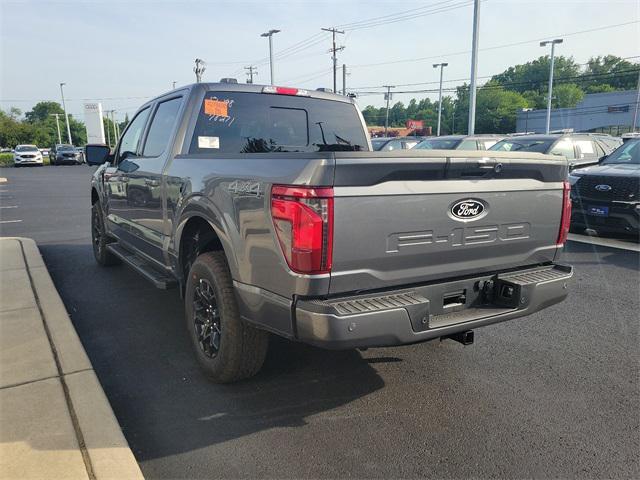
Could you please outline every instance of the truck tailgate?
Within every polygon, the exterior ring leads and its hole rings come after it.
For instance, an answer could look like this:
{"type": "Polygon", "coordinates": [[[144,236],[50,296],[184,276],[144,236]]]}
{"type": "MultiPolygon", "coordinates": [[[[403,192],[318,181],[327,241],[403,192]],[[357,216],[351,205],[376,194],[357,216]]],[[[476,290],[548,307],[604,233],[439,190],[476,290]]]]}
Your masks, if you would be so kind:
{"type": "Polygon", "coordinates": [[[524,153],[428,151],[379,153],[336,153],[333,261],[330,294],[368,290],[438,280],[553,261],[557,250],[556,242],[560,225],[563,195],[563,182],[568,172],[565,158],[524,153]]]}

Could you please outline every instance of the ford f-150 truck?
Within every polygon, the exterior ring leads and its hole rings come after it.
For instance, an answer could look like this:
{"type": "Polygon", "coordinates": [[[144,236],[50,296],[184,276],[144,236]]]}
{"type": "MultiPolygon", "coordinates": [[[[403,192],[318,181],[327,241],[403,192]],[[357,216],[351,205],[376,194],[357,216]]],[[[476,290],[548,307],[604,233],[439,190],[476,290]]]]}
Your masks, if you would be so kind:
{"type": "Polygon", "coordinates": [[[171,91],[144,104],[129,123],[113,153],[104,145],[88,145],[85,153],[88,164],[98,165],[91,182],[93,252],[99,265],[126,263],[160,288],[176,287],[184,298],[186,323],[199,364],[214,382],[230,382],[252,376],[260,369],[266,354],[269,333],[333,350],[399,345],[448,338],[471,344],[474,328],[527,315],[564,300],[573,268],[558,263],[571,220],[567,160],[535,153],[416,150],[374,153],[362,116],[352,99],[322,91],[227,83],[202,83],[171,91]]]}

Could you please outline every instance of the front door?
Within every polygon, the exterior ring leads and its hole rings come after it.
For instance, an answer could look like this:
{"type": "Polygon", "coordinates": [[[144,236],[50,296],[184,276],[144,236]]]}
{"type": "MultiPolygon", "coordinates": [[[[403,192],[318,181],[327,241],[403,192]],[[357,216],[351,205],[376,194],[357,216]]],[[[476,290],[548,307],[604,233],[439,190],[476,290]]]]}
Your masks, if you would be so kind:
{"type": "Polygon", "coordinates": [[[136,166],[127,173],[126,196],[127,209],[123,211],[124,222],[128,225],[131,235],[131,241],[137,250],[160,263],[164,264],[163,251],[164,229],[164,215],[165,187],[162,174],[165,163],[172,155],[173,138],[183,97],[177,96],[159,101],[154,107],[148,127],[139,148],[139,153],[134,160],[136,166]]]}
{"type": "Polygon", "coordinates": [[[106,215],[110,230],[121,240],[126,243],[131,243],[133,239],[131,226],[127,220],[129,218],[128,189],[131,174],[139,168],[137,163],[142,136],[150,113],[150,106],[139,112],[128,125],[121,139],[114,156],[114,164],[109,166],[105,171],[104,177],[107,200],[107,208],[106,215]]]}

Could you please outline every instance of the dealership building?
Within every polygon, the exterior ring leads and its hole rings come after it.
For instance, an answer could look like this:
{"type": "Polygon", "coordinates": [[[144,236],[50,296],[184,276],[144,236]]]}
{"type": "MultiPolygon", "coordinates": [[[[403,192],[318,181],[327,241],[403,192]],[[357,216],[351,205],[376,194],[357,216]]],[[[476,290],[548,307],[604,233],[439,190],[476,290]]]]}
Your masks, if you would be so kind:
{"type": "MultiPolygon", "coordinates": [[[[638,91],[632,90],[601,93],[587,94],[575,108],[560,108],[551,110],[550,130],[572,129],[577,132],[602,132],[617,135],[632,131],[635,111],[638,100],[638,91]]],[[[546,124],[546,109],[530,110],[525,109],[517,113],[516,132],[529,132],[544,133],[546,124]]],[[[640,124],[640,117],[636,121],[640,124]]]]}

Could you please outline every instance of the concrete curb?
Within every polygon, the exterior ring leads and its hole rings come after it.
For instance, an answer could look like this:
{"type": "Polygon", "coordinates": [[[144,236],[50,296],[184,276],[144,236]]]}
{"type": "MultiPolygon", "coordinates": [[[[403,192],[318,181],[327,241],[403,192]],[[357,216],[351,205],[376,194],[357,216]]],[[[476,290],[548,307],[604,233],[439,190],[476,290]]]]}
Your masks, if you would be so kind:
{"type": "MultiPolygon", "coordinates": [[[[142,474],[122,432],[115,416],[48,272],[36,244],[32,239],[3,237],[2,275],[6,277],[18,272],[26,270],[35,299],[37,310],[26,301],[18,303],[15,311],[20,312],[21,320],[26,317],[25,310],[40,312],[55,364],[52,376],[47,377],[45,372],[30,379],[22,379],[22,385],[3,387],[20,389],[26,386],[59,380],[73,428],[86,473],[82,478],[97,479],[143,479],[142,474]],[[11,239],[20,245],[22,259],[15,258],[16,249],[11,239]],[[6,255],[11,248],[13,255],[6,255]]],[[[40,453],[25,452],[22,458],[13,460],[5,458],[0,463],[0,478],[16,472],[17,463],[34,461],[40,453]]],[[[73,454],[73,449],[68,446],[63,448],[64,459],[73,454]]],[[[27,418],[31,422],[49,422],[48,418],[27,418]]],[[[41,465],[42,478],[47,478],[47,466],[41,465]]],[[[24,425],[15,427],[23,436],[24,425]]],[[[32,477],[40,477],[38,471],[32,471],[32,477]]],[[[69,477],[78,477],[69,470],[69,477]]]]}

